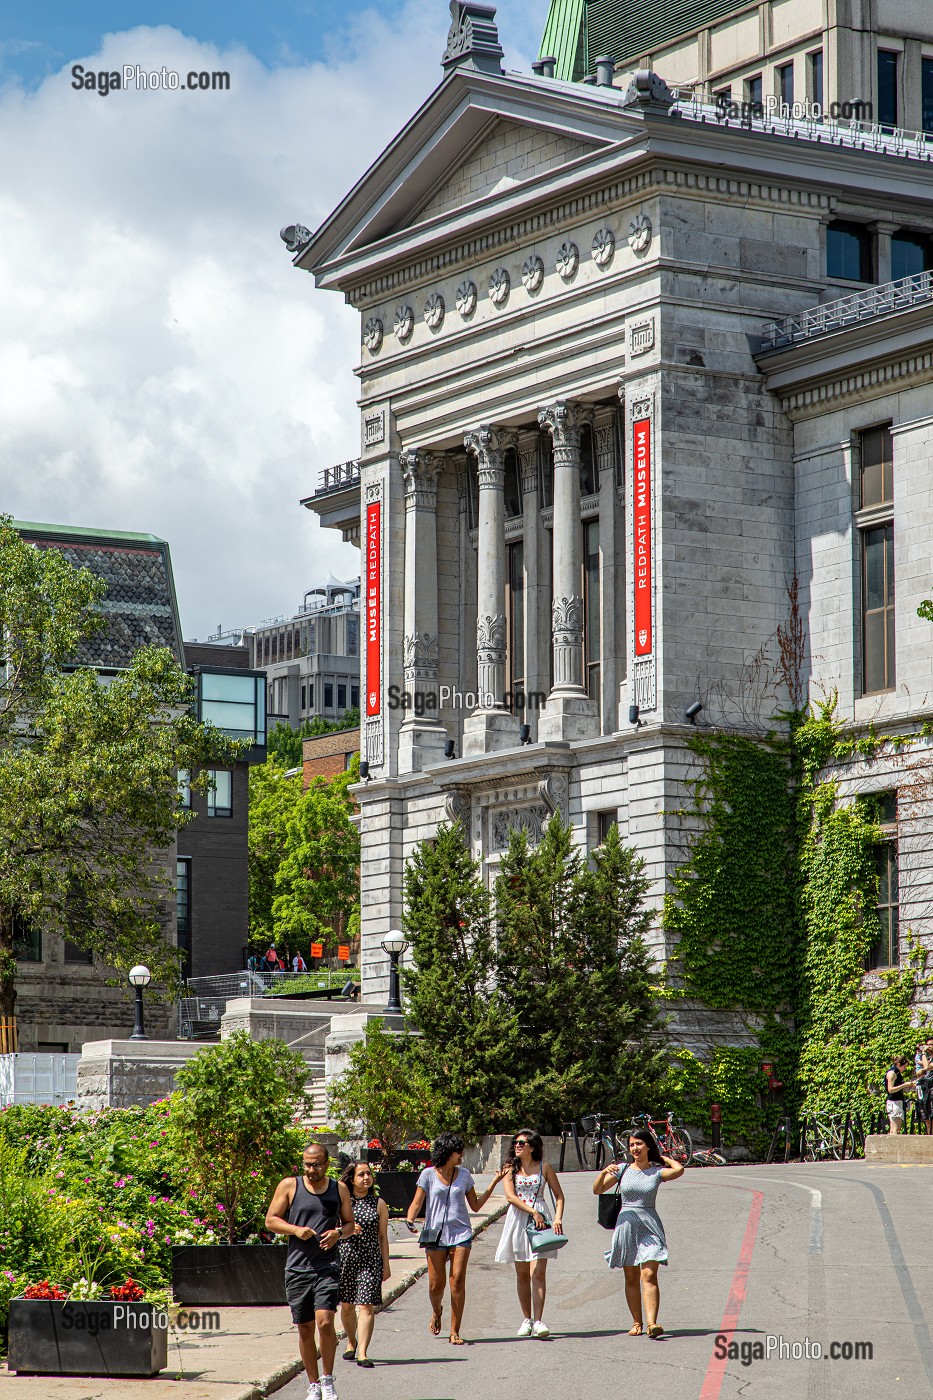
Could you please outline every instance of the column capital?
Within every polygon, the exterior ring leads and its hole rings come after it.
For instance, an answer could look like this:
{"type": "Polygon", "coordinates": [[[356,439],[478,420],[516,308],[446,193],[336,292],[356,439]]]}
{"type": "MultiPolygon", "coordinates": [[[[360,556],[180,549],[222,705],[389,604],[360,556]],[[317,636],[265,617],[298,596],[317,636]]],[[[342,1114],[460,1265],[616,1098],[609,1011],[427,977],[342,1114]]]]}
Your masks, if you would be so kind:
{"type": "Polygon", "coordinates": [[[479,489],[504,489],[504,453],[512,443],[513,434],[507,433],[491,425],[481,425],[464,434],[464,445],[467,451],[476,455],[478,464],[479,489]]]}
{"type": "Polygon", "coordinates": [[[541,427],[550,433],[556,449],[563,447],[578,448],[581,428],[586,424],[592,422],[593,410],[573,400],[559,400],[540,409],[538,413],[538,421],[541,427]]]}
{"type": "Polygon", "coordinates": [[[436,510],[437,481],[445,462],[444,456],[425,449],[409,449],[399,453],[399,462],[402,472],[405,490],[405,501],[406,509],[427,510],[436,510]]]}

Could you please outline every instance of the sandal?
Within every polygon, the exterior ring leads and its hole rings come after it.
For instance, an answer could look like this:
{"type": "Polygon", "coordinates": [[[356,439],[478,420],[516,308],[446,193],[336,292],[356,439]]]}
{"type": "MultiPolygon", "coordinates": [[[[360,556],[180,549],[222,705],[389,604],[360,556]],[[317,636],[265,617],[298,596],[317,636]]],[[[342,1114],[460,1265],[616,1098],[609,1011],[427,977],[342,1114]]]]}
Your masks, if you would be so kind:
{"type": "Polygon", "coordinates": [[[647,1334],[649,1338],[655,1339],[660,1337],[664,1332],[664,1328],[658,1324],[650,1324],[647,1328],[647,1334]]]}
{"type": "Polygon", "coordinates": [[[637,1322],[628,1330],[628,1335],[634,1337],[643,1335],[643,1326],[641,1322],[637,1322]]]}
{"type": "Polygon", "coordinates": [[[430,1333],[435,1336],[439,1335],[441,1330],[442,1314],[442,1310],[432,1314],[432,1319],[429,1328],[430,1333]]]}
{"type": "Polygon", "coordinates": [[[455,1333],[450,1336],[449,1343],[453,1345],[466,1345],[465,1340],[460,1335],[455,1333]]]}

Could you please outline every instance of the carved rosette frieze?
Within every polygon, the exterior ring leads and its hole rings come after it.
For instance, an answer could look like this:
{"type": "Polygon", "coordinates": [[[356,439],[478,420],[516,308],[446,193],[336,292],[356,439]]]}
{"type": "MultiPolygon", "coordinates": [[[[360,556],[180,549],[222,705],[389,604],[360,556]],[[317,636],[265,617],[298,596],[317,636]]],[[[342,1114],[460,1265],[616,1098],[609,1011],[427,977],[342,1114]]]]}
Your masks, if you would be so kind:
{"type": "Polygon", "coordinates": [[[414,329],[414,310],[409,304],[402,304],[396,309],[394,321],[394,333],[398,341],[403,343],[410,339],[414,329]]]}
{"type": "Polygon", "coordinates": [[[399,454],[399,463],[402,471],[405,490],[405,510],[419,510],[432,511],[436,510],[437,492],[437,481],[444,464],[444,456],[421,450],[406,450],[399,454]]]}
{"type": "Polygon", "coordinates": [[[384,335],[384,328],[382,320],[378,317],[372,317],[366,322],[363,332],[363,343],[371,354],[376,354],[382,346],[384,335]]]}
{"type": "Polygon", "coordinates": [[[476,309],[478,298],[478,292],[475,282],[470,279],[466,279],[457,288],[455,300],[456,308],[462,319],[468,319],[476,309]]]}
{"type": "Polygon", "coordinates": [[[511,288],[511,280],[509,271],[504,267],[499,267],[490,275],[488,291],[489,297],[495,306],[499,307],[504,306],[508,300],[511,288]]]}
{"type": "Polygon", "coordinates": [[[522,282],[529,294],[538,291],[543,284],[545,272],[544,264],[542,258],[537,255],[530,255],[525,261],[522,268],[522,282]]]}
{"type": "Polygon", "coordinates": [[[579,248],[575,242],[568,240],[561,244],[556,259],[556,270],[561,278],[565,281],[572,279],[576,273],[579,265],[579,248]]]}
{"type": "Polygon", "coordinates": [[[438,330],[443,322],[446,308],[443,296],[439,293],[433,292],[428,297],[426,301],[423,314],[425,322],[431,330],[438,330]]]}
{"type": "Polygon", "coordinates": [[[594,263],[601,268],[608,266],[612,260],[615,249],[615,234],[609,227],[603,227],[598,230],[593,239],[591,247],[591,253],[594,263]]]}

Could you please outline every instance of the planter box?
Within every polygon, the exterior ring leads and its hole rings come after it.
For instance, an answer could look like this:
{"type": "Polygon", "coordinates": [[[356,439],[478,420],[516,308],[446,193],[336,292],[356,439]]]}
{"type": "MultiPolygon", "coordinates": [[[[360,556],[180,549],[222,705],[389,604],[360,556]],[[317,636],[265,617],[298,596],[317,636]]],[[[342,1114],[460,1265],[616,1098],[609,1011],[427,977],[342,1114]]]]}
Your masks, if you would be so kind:
{"type": "Polygon", "coordinates": [[[10,1301],[8,1355],[8,1369],[22,1374],[94,1376],[153,1376],[167,1366],[167,1317],[145,1302],[121,1303],[101,1300],[61,1301],[15,1298],[10,1301]]]}
{"type": "MultiPolygon", "coordinates": [[[[385,1201],[391,1217],[405,1215],[413,1202],[419,1176],[418,1172],[380,1172],[375,1172],[375,1179],[380,1198],[385,1201]]],[[[424,1212],[422,1207],[421,1216],[424,1212]]]]}
{"type": "Polygon", "coordinates": [[[225,1245],[175,1245],[172,1252],[172,1286],[175,1300],[186,1305],[224,1306],[277,1305],[286,1303],[285,1268],[288,1246],[260,1244],[225,1245]]]}
{"type": "MultiPolygon", "coordinates": [[[[415,1173],[417,1177],[419,1169],[418,1164],[424,1162],[430,1163],[430,1148],[413,1150],[400,1150],[392,1154],[393,1170],[401,1163],[408,1163],[417,1168],[415,1173]]],[[[372,1163],[382,1161],[383,1155],[380,1149],[362,1148],[358,1160],[372,1163]]]]}

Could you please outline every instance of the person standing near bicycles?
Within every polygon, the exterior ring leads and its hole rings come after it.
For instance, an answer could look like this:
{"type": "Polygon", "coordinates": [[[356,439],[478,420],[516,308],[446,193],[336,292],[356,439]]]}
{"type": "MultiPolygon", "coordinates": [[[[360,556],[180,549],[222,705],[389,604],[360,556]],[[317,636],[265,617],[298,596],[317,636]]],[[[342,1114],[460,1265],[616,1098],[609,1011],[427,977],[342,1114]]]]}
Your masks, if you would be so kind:
{"type": "Polygon", "coordinates": [[[628,1335],[639,1336],[645,1332],[652,1339],[662,1336],[664,1328],[657,1323],[660,1298],[658,1279],[658,1266],[669,1262],[664,1228],[655,1207],[660,1182],[676,1181],[686,1169],[672,1157],[662,1156],[655,1135],[646,1129],[637,1129],[630,1135],[628,1144],[633,1163],[611,1163],[597,1177],[593,1185],[594,1194],[603,1195],[618,1182],[621,1199],[620,1211],[610,1250],[605,1255],[610,1268],[623,1268],[625,1277],[625,1296],[633,1322],[628,1335]]]}
{"type": "Polygon", "coordinates": [[[546,1297],[546,1272],[548,1260],[558,1251],[534,1255],[527,1232],[530,1223],[540,1230],[550,1223],[556,1234],[563,1234],[562,1224],[564,1197],[556,1172],[550,1165],[543,1162],[543,1140],[536,1131],[524,1129],[514,1135],[506,1164],[504,1192],[509,1205],[495,1258],[497,1262],[511,1262],[515,1266],[518,1297],[523,1319],[517,1334],[521,1338],[532,1337],[546,1339],[551,1333],[542,1319],[546,1297]],[[546,1191],[551,1193],[554,1203],[554,1219],[550,1222],[545,1207],[546,1191]]]}
{"type": "Polygon", "coordinates": [[[894,1057],[891,1067],[887,1070],[885,1078],[886,1110],[889,1120],[889,1135],[898,1135],[905,1127],[906,1110],[904,1091],[916,1087],[916,1080],[905,1080],[904,1075],[909,1072],[910,1062],[906,1056],[900,1055],[894,1057]]]}

